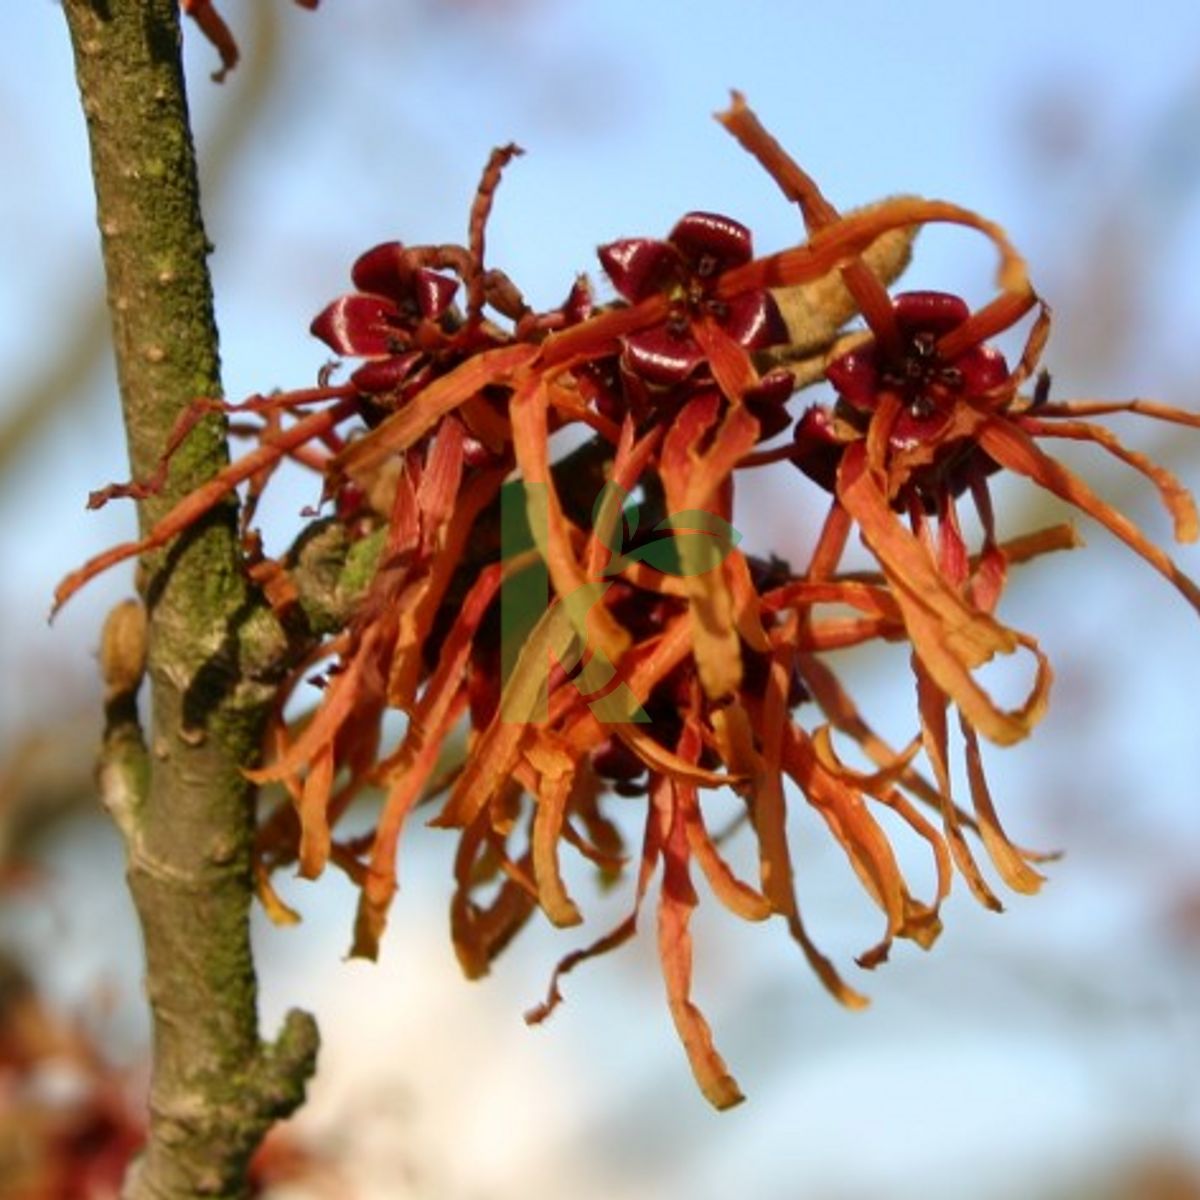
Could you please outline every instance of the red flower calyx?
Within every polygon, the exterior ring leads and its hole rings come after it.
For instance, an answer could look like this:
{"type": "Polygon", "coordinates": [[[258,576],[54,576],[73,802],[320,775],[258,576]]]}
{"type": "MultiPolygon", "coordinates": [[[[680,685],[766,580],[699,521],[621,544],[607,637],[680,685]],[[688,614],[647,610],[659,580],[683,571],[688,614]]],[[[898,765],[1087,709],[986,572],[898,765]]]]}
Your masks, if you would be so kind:
{"type": "Polygon", "coordinates": [[[627,238],[600,247],[598,253],[603,269],[621,297],[633,305],[657,293],[666,293],[673,304],[667,322],[626,336],[623,341],[622,366],[652,385],[668,387],[680,384],[696,373],[708,357],[693,332],[696,321],[709,320],[745,351],[761,349],[786,341],[787,330],[775,301],[766,289],[749,290],[726,300],[716,296],[715,283],[725,271],[750,263],[753,256],[751,232],[742,224],[718,213],[690,212],[679,220],[666,239],[627,238]]]}

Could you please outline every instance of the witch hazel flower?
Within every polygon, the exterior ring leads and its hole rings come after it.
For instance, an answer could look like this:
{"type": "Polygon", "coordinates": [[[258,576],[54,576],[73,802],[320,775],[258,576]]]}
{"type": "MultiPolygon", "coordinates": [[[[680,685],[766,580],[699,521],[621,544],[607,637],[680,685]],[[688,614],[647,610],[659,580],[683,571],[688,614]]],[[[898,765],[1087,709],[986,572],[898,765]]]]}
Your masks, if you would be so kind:
{"type": "MultiPolygon", "coordinates": [[[[1197,415],[1151,403],[1047,402],[1048,377],[1041,377],[1030,396],[1021,389],[1034,375],[1049,333],[1051,313],[1032,288],[1023,261],[998,226],[973,216],[967,220],[992,240],[1001,254],[1001,294],[974,313],[958,296],[937,292],[906,293],[892,298],[856,252],[840,257],[840,271],[869,328],[865,341],[832,353],[825,374],[839,396],[836,405],[811,407],[796,424],[789,458],[834,497],[810,564],[810,578],[835,574],[853,528],[878,562],[890,605],[912,646],[921,741],[940,795],[946,841],[977,898],[993,909],[1001,906],[970,855],[951,790],[948,713],[957,711],[976,822],[991,858],[1007,884],[1019,893],[1038,890],[1042,877],[1000,827],[983,771],[979,735],[1004,746],[1027,737],[1046,711],[1052,674],[1035,638],[1007,626],[995,616],[1011,560],[999,541],[988,477],[1001,469],[1020,474],[1099,521],[1162,574],[1200,612],[1200,588],[1122,514],[1099,498],[1085,481],[1039,445],[1054,436],[1092,442],[1151,479],[1173,520],[1178,541],[1194,541],[1200,529],[1193,497],[1165,468],[1123,445],[1109,430],[1079,417],[1127,411],[1199,428],[1197,415]],[[1033,680],[1023,700],[1011,710],[999,706],[977,677],[978,669],[997,657],[1021,653],[1033,657],[1033,680]],[[1011,369],[991,340],[1036,310],[1019,362],[1011,369]],[[957,501],[969,494],[983,529],[983,545],[972,555],[961,530],[957,501]]],[[[814,245],[843,238],[848,224],[737,97],[721,119],[801,209],[814,245]]],[[[1073,532],[1049,529],[1027,536],[1021,552],[1032,555],[1077,544],[1073,532]]],[[[891,201],[893,217],[963,218],[923,201],[891,201]]],[[[859,724],[855,736],[870,755],[873,736],[859,724]]]]}
{"type": "Polygon", "coordinates": [[[753,289],[725,300],[714,293],[720,274],[753,260],[752,235],[747,227],[728,217],[710,212],[690,212],[680,219],[666,239],[626,238],[602,246],[598,253],[603,269],[621,298],[634,304],[656,293],[666,293],[672,306],[664,323],[624,337],[621,365],[654,386],[669,387],[683,383],[707,363],[714,341],[724,338],[746,351],[759,350],[783,341],[787,332],[775,300],[766,289],[753,289]]]}
{"type": "MultiPolygon", "coordinates": [[[[99,554],[59,586],[58,604],[107,566],[168,544],[239,487],[248,488],[247,569],[279,614],[308,582],[296,554],[265,560],[249,528],[254,501],[286,458],[315,471],[339,508],[295,543],[317,542],[332,528],[339,612],[290,646],[262,764],[250,777],[275,789],[280,802],[260,826],[254,875],[262,903],[276,920],[297,920],[271,888],[271,872],[294,866],[308,879],[334,866],[360,891],[352,954],[376,957],[397,894],[403,829],[423,802],[440,801],[433,824],[458,836],[449,909],[452,942],[465,974],[476,979],[536,916],[566,929],[585,923],[583,898],[561,859],[579,854],[606,884],[632,879],[626,919],[563,957],[531,1022],[549,1015],[568,971],[629,941],[655,876],[658,949],[671,1015],[702,1093],[722,1109],[742,1099],[692,993],[693,913],[703,890],[743,921],[783,925],[827,990],[851,1008],[867,1003],[813,943],[799,910],[792,814],[799,803],[817,813],[883,922],[856,964],[879,966],[898,939],[931,947],[956,872],[987,907],[1001,907],[967,840],[976,836],[1012,891],[1036,891],[1044,858],[1014,843],[1001,826],[983,769],[982,741],[1004,746],[1028,736],[1047,707],[1051,669],[1035,639],[997,617],[1009,569],[1079,542],[1066,524],[1002,539],[988,482],[999,470],[1022,475],[1106,525],[1200,608],[1200,591],[1161,549],[1044,447],[1056,437],[1093,443],[1152,480],[1185,542],[1200,531],[1191,495],[1161,467],[1123,444],[1097,419],[1123,411],[1197,427],[1200,417],[1150,402],[1051,401],[1037,368],[1051,322],[1005,232],[978,214],[944,201],[898,198],[840,215],[737,97],[720,119],[804,211],[809,241],[756,258],[747,226],[715,212],[691,211],[663,238],[620,238],[599,251],[618,301],[598,306],[580,277],[558,310],[535,313],[504,274],[484,266],[484,228],[500,173],[517,148],[494,151],[472,205],[466,246],[375,245],[353,265],[353,288],[318,314],[312,331],[350,366],[347,380],[230,403],[198,399],[164,449],[163,466],[205,413],[225,411],[257,444],[134,541],[99,554]],[[827,515],[805,568],[749,558],[736,537],[738,478],[777,463],[818,482],[827,515]],[[944,291],[888,293],[917,228],[940,221],[983,232],[1000,253],[999,294],[977,310],[944,291]],[[834,672],[835,650],[898,643],[911,664],[914,736],[898,749],[876,734],[834,672]],[[991,658],[1030,655],[1034,682],[1013,710],[997,704],[977,675],[991,658]],[[715,791],[738,809],[755,843],[756,869],[738,874],[716,829],[715,791]],[[911,890],[896,836],[916,837],[933,859],[927,896],[911,890]],[[951,719],[956,717],[971,806],[961,806],[951,786],[951,719]],[[1023,351],[1006,359],[993,339],[1035,313],[1023,351]],[[874,557],[873,570],[846,572],[842,556],[853,533],[874,557]],[[788,400],[819,377],[826,397],[793,419],[788,400]],[[963,503],[975,506],[983,538],[971,545],[959,520],[963,503]],[[370,511],[348,523],[342,502],[370,491],[370,511]],[[368,794],[371,816],[348,833],[342,818],[368,794]],[[520,537],[510,542],[504,499],[515,496],[520,537]],[[640,847],[626,853],[630,811],[642,819],[640,847]],[[572,426],[579,448],[561,456],[555,434],[572,426]],[[839,338],[844,323],[860,313],[867,329],[839,338]],[[852,767],[842,740],[873,766],[852,767]]],[[[107,489],[101,497],[152,495],[159,478],[107,489]]]]}

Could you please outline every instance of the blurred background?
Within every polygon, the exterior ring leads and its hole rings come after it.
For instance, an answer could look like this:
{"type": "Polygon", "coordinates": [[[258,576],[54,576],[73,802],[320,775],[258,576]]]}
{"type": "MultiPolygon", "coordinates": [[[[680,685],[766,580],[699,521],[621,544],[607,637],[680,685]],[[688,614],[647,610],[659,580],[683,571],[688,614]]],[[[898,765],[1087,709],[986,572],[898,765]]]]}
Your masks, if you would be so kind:
{"type": "MultiPolygon", "coordinates": [[[[958,881],[935,952],[899,945],[886,969],[866,978],[850,960],[874,939],[877,924],[842,858],[808,814],[797,814],[797,860],[808,927],[874,1003],[855,1015],[829,1001],[778,924],[747,927],[704,903],[696,920],[697,996],[749,1103],[718,1116],[696,1092],[663,1001],[651,936],[568,977],[565,1005],[540,1029],[522,1024],[557,958],[605,928],[629,897],[600,898],[582,934],[531,928],[478,985],[458,976],[444,916],[453,839],[414,826],[381,963],[345,962],[354,899],[338,880],[282,884],[305,923],[283,931],[255,919],[267,1029],[294,1003],[317,1011],[325,1042],[311,1104],[286,1135],[297,1154],[322,1164],[271,1195],[488,1200],[541,1197],[986,1200],[1200,1196],[1200,747],[1195,696],[1200,625],[1169,588],[1097,529],[1083,526],[1087,549],[1017,574],[1004,613],[1040,638],[1057,670],[1052,710],[1029,744],[988,758],[994,793],[1017,841],[1066,851],[1039,898],[1013,897],[1002,917],[979,911],[958,881]]],[[[538,0],[328,0],[313,14],[279,0],[223,0],[245,57],[223,87],[209,82],[215,52],[191,27],[186,44],[229,396],[311,383],[327,354],[306,332],[313,314],[346,287],[353,257],[379,240],[463,241],[468,203],[490,147],[514,139],[529,152],[506,173],[490,228],[489,254],[541,308],[561,300],[577,270],[595,271],[594,246],[622,235],[662,235],[690,208],[722,210],[752,226],[760,252],[800,241],[799,218],[710,117],[735,86],[840,207],[899,192],[952,199],[1000,220],[1026,254],[1057,319],[1047,358],[1057,396],[1149,397],[1196,408],[1200,394],[1200,6],[1175,0],[1142,5],[860,0],[856,5],[538,0]]],[[[61,11],[48,0],[10,6],[0,56],[0,1005],[0,1054],[11,1067],[32,1035],[50,1069],[0,1079],[0,1196],[19,1194],[14,1165],[33,1143],[20,1088],[35,1088],[39,1114],[89,1098],[119,1128],[124,1100],[95,1098],[138,1089],[147,1050],[138,947],[116,835],[97,810],[90,776],[101,703],[94,654],[106,609],[131,590],[131,573],[115,571],[88,588],[49,630],[44,619],[54,582],[97,548],[131,535],[130,508],[83,513],[88,489],[127,476],[109,349],[85,139],[61,11]]],[[[755,486],[740,524],[752,546],[802,558],[823,502],[808,482],[783,467],[755,486]]],[[[982,238],[926,232],[905,284],[988,297],[994,263],[982,238]]],[[[850,664],[863,707],[900,738],[912,723],[910,685],[901,660],[864,658],[850,664]]],[[[1087,451],[1071,459],[1162,542],[1170,526],[1138,479],[1087,451]]],[[[1186,432],[1118,417],[1121,434],[1200,487],[1200,442],[1186,432]]],[[[1009,534],[1061,515],[1017,485],[1000,493],[1009,534]]],[[[283,529],[314,496],[300,490],[271,517],[283,529]]],[[[1181,564],[1200,574],[1200,553],[1183,548],[1181,564]]]]}

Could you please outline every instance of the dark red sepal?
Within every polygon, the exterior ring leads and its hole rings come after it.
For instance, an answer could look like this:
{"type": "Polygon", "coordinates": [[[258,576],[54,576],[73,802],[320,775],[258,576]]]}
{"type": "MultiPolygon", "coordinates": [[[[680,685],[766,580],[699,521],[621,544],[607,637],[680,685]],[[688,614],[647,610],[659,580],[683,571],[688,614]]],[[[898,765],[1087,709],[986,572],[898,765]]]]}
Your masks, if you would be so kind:
{"type": "Polygon", "coordinates": [[[464,465],[471,468],[480,468],[495,465],[498,460],[498,456],[492,452],[484,442],[473,436],[468,435],[464,437],[462,450],[464,465]]]}
{"type": "Polygon", "coordinates": [[[715,274],[750,261],[753,256],[751,233],[747,227],[723,214],[695,211],[686,214],[676,223],[668,238],[703,276],[715,274]]]}
{"type": "Polygon", "coordinates": [[[726,316],[722,324],[725,332],[746,349],[756,350],[783,343],[788,340],[788,330],[776,302],[768,290],[758,290],[737,295],[728,302],[726,316]]]}
{"type": "Polygon", "coordinates": [[[950,424],[952,419],[952,409],[948,406],[917,410],[904,409],[898,414],[889,434],[889,445],[895,450],[905,450],[937,440],[950,424]]]}
{"type": "Polygon", "coordinates": [[[971,349],[953,360],[952,367],[961,374],[963,394],[978,395],[1004,383],[1009,378],[1009,369],[1004,355],[993,346],[979,346],[971,349]]]}
{"type": "Polygon", "coordinates": [[[599,247],[598,254],[601,264],[616,291],[627,301],[636,302],[655,292],[678,266],[677,255],[671,246],[660,240],[645,238],[629,238],[616,241],[599,247]]]}
{"type": "Polygon", "coordinates": [[[580,274],[576,279],[561,309],[566,324],[571,325],[584,321],[592,315],[593,307],[593,297],[590,283],[586,276],[580,274]]]}
{"type": "Polygon", "coordinates": [[[760,425],[759,441],[764,441],[783,431],[792,422],[785,405],[794,391],[794,378],[788,370],[781,368],[770,372],[761,378],[758,384],[746,391],[743,396],[743,401],[760,425]]]}
{"type": "Polygon", "coordinates": [[[629,783],[641,777],[646,771],[646,766],[628,746],[618,738],[610,737],[592,752],[592,765],[597,775],[605,779],[629,783]]]}
{"type": "Polygon", "coordinates": [[[351,270],[352,281],[358,290],[389,296],[398,301],[402,301],[409,296],[412,272],[404,245],[396,240],[380,244],[363,253],[355,262],[351,270]]]}
{"type": "Polygon", "coordinates": [[[705,361],[704,353],[689,335],[679,336],[670,331],[664,324],[625,337],[621,364],[651,385],[671,386],[681,383],[696,371],[705,361]]]}
{"type": "Polygon", "coordinates": [[[911,291],[896,295],[893,299],[893,309],[902,332],[909,333],[922,331],[940,335],[948,332],[965,322],[970,314],[969,307],[961,297],[953,294],[935,291],[911,291]]]}
{"type": "Polygon", "coordinates": [[[343,296],[335,300],[314,319],[310,327],[312,333],[340,355],[368,357],[385,355],[395,351],[400,313],[390,300],[378,295],[365,295],[356,293],[343,296]]]}
{"type": "Polygon", "coordinates": [[[835,489],[837,470],[840,463],[844,447],[834,430],[832,414],[825,407],[813,406],[804,412],[796,424],[793,435],[795,447],[791,461],[805,474],[825,490],[833,493],[835,489]]]}
{"type": "Polygon", "coordinates": [[[414,370],[424,356],[421,351],[414,350],[407,353],[369,361],[357,369],[350,377],[350,382],[360,391],[375,395],[391,393],[412,381],[414,370]]]}
{"type": "Polygon", "coordinates": [[[443,314],[451,304],[458,289],[458,282],[451,278],[426,268],[420,268],[414,273],[412,285],[421,314],[427,319],[435,320],[443,314]]]}
{"type": "Polygon", "coordinates": [[[835,359],[826,366],[825,376],[845,401],[852,406],[866,412],[873,411],[876,405],[879,385],[874,344],[868,343],[835,359]]]}

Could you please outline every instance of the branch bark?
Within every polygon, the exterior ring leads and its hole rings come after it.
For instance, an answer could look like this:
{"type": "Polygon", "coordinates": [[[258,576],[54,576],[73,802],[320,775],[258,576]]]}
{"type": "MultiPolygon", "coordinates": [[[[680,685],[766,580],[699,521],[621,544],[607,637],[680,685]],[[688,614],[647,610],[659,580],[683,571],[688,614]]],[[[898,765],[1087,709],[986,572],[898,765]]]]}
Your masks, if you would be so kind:
{"type": "MultiPolygon", "coordinates": [[[[233,501],[218,508],[179,541],[140,564],[139,588],[149,613],[148,669],[152,686],[150,737],[143,739],[131,702],[110,703],[101,788],[126,839],[130,886],[141,922],[154,1033],[149,1143],[125,1190],[132,1200],[245,1196],[247,1161],[271,1123],[298,1107],[315,1063],[317,1032],[311,1016],[293,1011],[273,1045],[260,1041],[248,920],[252,891],[250,860],[255,800],[240,771],[258,754],[263,721],[285,657],[285,637],[243,576],[233,501]]],[[[133,478],[149,476],[178,413],[197,395],[220,395],[217,337],[180,53],[178,0],[64,0],[90,142],[123,414],[133,478]]],[[[174,461],[166,489],[138,506],[143,531],[177,500],[217,473],[227,460],[224,423],[214,416],[195,431],[174,461]]]]}

